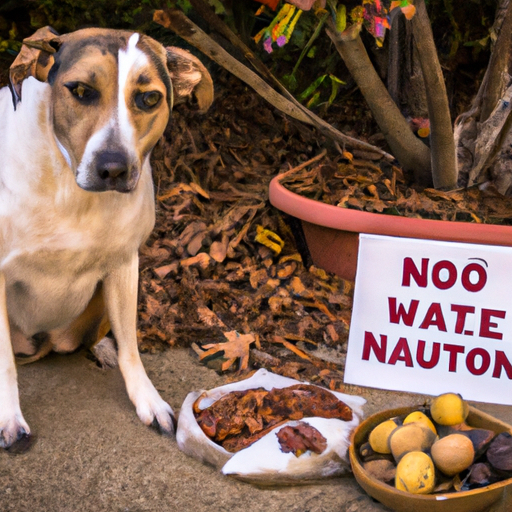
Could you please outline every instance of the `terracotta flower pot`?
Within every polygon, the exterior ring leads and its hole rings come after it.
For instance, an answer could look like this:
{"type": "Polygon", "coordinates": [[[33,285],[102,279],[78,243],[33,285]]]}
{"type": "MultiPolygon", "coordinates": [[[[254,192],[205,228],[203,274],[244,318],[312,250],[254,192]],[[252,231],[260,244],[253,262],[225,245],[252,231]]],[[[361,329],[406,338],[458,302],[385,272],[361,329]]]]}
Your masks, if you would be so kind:
{"type": "Polygon", "coordinates": [[[356,275],[359,233],[373,234],[421,239],[462,242],[490,245],[512,246],[512,227],[508,226],[420,219],[373,213],[338,207],[304,197],[285,188],[280,182],[280,175],[270,182],[269,198],[272,205],[286,213],[300,220],[310,255],[314,264],[345,279],[354,280],[356,275]]]}

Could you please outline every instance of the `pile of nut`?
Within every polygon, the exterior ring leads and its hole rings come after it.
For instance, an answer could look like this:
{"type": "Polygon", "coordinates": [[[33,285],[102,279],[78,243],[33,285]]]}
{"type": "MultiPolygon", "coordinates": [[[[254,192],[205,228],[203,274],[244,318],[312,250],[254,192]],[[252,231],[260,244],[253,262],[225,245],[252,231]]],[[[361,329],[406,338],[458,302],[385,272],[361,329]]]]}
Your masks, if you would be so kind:
{"type": "Polygon", "coordinates": [[[377,425],[370,433],[367,442],[360,446],[359,451],[363,466],[372,476],[386,483],[393,484],[397,489],[417,494],[467,490],[483,486],[512,477],[512,435],[507,432],[497,434],[493,431],[469,426],[466,421],[470,409],[460,395],[453,393],[445,393],[433,399],[430,408],[420,408],[406,416],[388,419],[377,425]]]}

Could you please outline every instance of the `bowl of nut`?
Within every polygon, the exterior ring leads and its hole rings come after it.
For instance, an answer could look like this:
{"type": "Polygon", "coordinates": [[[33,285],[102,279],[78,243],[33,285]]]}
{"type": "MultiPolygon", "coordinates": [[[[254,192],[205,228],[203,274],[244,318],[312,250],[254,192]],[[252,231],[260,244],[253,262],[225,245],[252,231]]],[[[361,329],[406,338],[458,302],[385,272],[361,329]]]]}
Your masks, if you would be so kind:
{"type": "MultiPolygon", "coordinates": [[[[481,512],[503,499],[505,492],[512,492],[512,427],[505,423],[467,404],[460,396],[454,393],[446,393],[433,399],[429,405],[391,409],[374,414],[361,423],[352,434],[349,454],[352,470],[359,485],[372,497],[396,512],[481,512]]],[[[495,510],[508,510],[505,503],[504,507],[495,510]]]]}

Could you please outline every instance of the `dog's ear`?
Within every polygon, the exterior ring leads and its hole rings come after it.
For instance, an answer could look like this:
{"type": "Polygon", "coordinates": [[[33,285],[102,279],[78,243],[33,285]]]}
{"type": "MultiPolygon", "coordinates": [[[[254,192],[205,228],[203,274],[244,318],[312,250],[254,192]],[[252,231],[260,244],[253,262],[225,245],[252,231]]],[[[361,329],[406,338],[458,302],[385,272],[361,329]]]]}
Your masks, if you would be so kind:
{"type": "Polygon", "coordinates": [[[14,109],[21,100],[22,81],[30,76],[34,77],[40,81],[46,81],[49,72],[54,62],[53,54],[58,51],[61,45],[61,41],[59,36],[52,27],[47,26],[37,30],[32,36],[23,40],[23,47],[11,66],[9,71],[10,87],[13,99],[14,109]]]}
{"type": "Polygon", "coordinates": [[[201,61],[188,51],[177,47],[167,47],[167,65],[172,82],[174,104],[182,103],[190,99],[195,100],[199,111],[205,112],[210,106],[213,101],[214,97],[213,81],[209,73],[201,61]]]}

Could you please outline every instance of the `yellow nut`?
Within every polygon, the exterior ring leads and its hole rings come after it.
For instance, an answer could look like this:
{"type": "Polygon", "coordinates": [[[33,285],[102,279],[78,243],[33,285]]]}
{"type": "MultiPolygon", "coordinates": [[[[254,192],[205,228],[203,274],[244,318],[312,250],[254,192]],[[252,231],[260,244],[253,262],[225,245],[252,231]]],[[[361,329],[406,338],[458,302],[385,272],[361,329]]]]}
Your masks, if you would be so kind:
{"type": "Polygon", "coordinates": [[[391,432],[397,428],[397,424],[393,420],[389,419],[381,423],[374,428],[371,432],[368,440],[372,449],[376,452],[383,454],[387,454],[391,453],[388,442],[391,432]]]}
{"type": "Polygon", "coordinates": [[[400,490],[416,494],[428,494],[433,491],[435,484],[435,468],[432,459],[424,452],[419,451],[415,452],[410,452],[403,456],[397,466],[395,481],[395,487],[400,490]]]}
{"type": "Polygon", "coordinates": [[[445,393],[433,399],[430,408],[431,415],[434,421],[439,424],[449,426],[459,424],[465,421],[469,412],[469,407],[459,394],[453,393],[445,393]]]}
{"type": "Polygon", "coordinates": [[[431,429],[434,434],[437,435],[437,431],[436,428],[432,422],[423,412],[419,411],[414,411],[405,418],[403,422],[404,425],[417,422],[422,424],[426,426],[431,429]]]}

